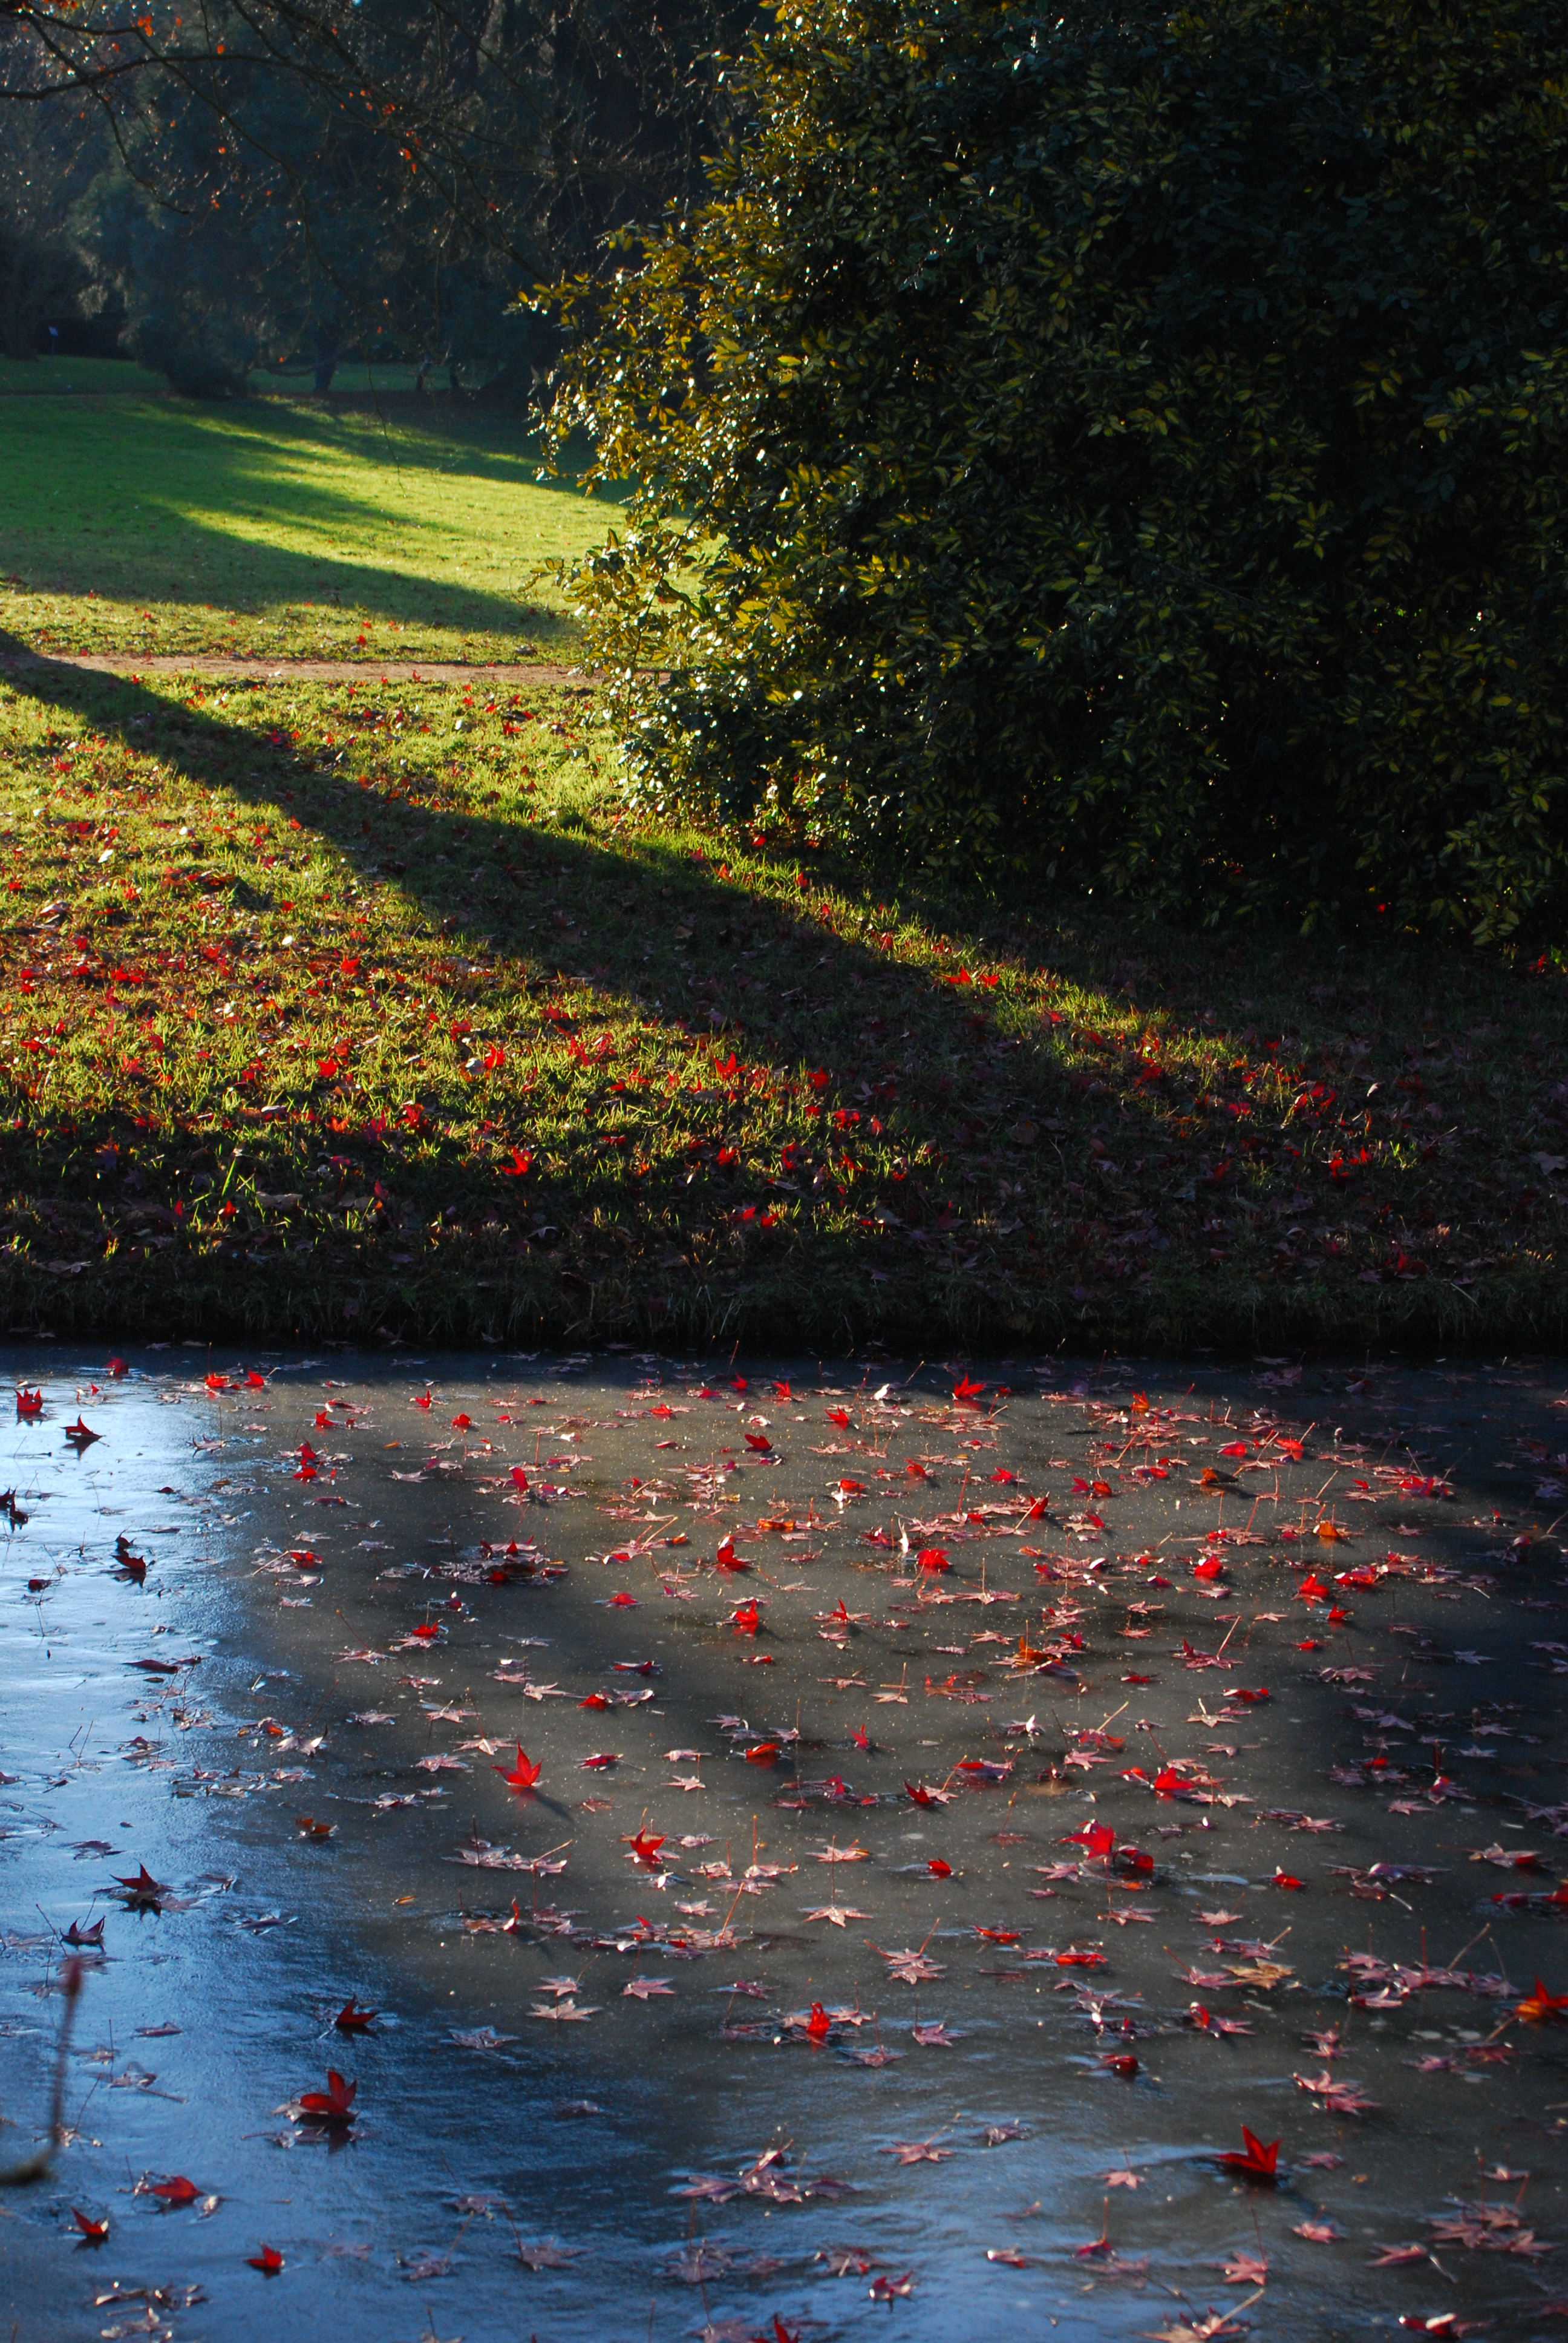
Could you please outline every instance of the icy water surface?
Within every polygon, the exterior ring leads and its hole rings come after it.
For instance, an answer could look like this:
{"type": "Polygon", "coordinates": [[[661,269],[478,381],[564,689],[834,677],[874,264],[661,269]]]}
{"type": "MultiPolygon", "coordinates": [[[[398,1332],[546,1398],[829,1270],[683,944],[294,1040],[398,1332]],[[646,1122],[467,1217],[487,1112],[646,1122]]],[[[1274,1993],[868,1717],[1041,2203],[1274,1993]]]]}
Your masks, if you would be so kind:
{"type": "Polygon", "coordinates": [[[1425,1373],[1009,1366],[976,1372],[510,1357],[241,1359],[180,1348],[136,1353],[123,1374],[32,1345],[5,1361],[25,1395],[5,1435],[0,1729],[0,2158],[31,2154],[45,2120],[69,1930],[90,1946],[65,2080],[68,2139],[50,2180],[0,2193],[1,2310],[18,2343],[94,2336],[745,2343],[845,2335],[1340,2338],[1370,2329],[1562,2335],[1568,2031],[1533,1991],[1568,1992],[1558,1679],[1568,1673],[1568,1588],[1553,1523],[1568,1505],[1568,1397],[1553,1370],[1439,1366],[1425,1373]],[[1279,2157],[1271,2182],[1223,2166],[1246,2127],[1279,2157]]]}

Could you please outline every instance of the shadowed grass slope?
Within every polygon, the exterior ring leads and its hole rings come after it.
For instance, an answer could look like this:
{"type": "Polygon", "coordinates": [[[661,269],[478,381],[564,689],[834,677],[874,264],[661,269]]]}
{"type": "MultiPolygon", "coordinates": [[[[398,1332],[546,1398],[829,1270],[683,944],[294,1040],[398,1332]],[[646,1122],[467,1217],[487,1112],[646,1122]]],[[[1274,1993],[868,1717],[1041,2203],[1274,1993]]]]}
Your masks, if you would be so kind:
{"type": "Polygon", "coordinates": [[[628,823],[605,778],[608,752],[586,695],[522,698],[472,686],[122,683],[57,666],[0,697],[0,853],[4,854],[0,1325],[77,1332],[594,1339],[639,1335],[835,1344],[878,1335],[908,1342],[1496,1343],[1561,1336],[1568,996],[1556,969],[1454,954],[1127,937],[1093,916],[869,888],[781,830],[720,837],[628,823]]]}

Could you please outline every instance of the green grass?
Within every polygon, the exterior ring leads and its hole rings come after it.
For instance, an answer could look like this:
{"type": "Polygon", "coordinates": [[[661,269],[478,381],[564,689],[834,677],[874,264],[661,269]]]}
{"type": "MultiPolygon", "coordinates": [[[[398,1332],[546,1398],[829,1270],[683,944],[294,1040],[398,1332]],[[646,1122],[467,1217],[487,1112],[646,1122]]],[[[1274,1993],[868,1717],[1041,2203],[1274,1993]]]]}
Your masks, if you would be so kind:
{"type": "Polygon", "coordinates": [[[590,538],[601,517],[568,490],[535,488],[528,453],[491,420],[444,437],[266,403],[209,411],[145,395],[109,402],[17,399],[3,490],[13,632],[55,646],[352,651],[370,635],[363,684],[119,680],[52,665],[1,689],[0,1326],[193,1334],[773,1341],[1292,1346],[1439,1342],[1455,1348],[1561,1339],[1568,1136],[1568,992],[1559,963],[1416,946],[1131,934],[1088,906],[989,901],[830,866],[799,830],[711,834],[628,818],[592,696],[380,683],[376,652],[509,652],[528,565],[590,538]]]}
{"type": "Polygon", "coordinates": [[[787,834],[719,838],[624,820],[588,697],[529,700],[464,687],[142,685],[52,669],[0,702],[0,842],[9,886],[0,1061],[6,1114],[0,1325],[182,1333],[780,1340],[833,1345],[873,1334],[912,1343],[1498,1343],[1561,1334],[1568,993],[1557,970],[1386,946],[1363,951],[1177,938],[1140,943],[1077,909],[1058,919],[866,885],[787,834]]]}
{"type": "Polygon", "coordinates": [[[0,396],[60,397],[65,395],[104,394],[146,396],[156,387],[154,378],[127,360],[90,357],[25,360],[0,358],[0,396]]]}
{"type": "Polygon", "coordinates": [[[608,509],[567,484],[539,485],[538,452],[518,424],[496,415],[456,413],[439,427],[273,398],[209,407],[161,394],[152,377],[122,362],[53,360],[0,369],[0,392],[109,372],[131,382],[114,400],[40,395],[14,397],[4,407],[7,455],[0,483],[0,628],[15,642],[50,651],[469,659],[570,654],[574,635],[556,588],[538,573],[544,561],[578,553],[603,535],[608,509]]]}

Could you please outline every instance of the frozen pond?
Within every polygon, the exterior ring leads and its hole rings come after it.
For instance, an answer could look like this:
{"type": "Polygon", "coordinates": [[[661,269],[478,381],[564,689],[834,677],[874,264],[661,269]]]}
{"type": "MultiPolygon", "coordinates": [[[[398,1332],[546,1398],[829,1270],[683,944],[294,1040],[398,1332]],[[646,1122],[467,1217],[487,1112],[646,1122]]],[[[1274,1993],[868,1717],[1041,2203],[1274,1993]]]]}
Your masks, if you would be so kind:
{"type": "Polygon", "coordinates": [[[87,1944],[53,2176],[0,2194],[1,2309],[18,2343],[99,2336],[631,2343],[853,2336],[1345,2337],[1380,2330],[1561,2336],[1568,2029],[1533,1988],[1568,1995],[1559,1679],[1568,1674],[1568,1589],[1554,1523],[1568,1511],[1568,1385],[1554,1369],[1442,1363],[1426,1372],[1009,1363],[974,1368],[497,1354],[386,1359],[141,1348],[117,1364],[33,1343],[5,1355],[21,1398],[3,1437],[0,2161],[43,2145],[71,1933],[87,1944]],[[1279,2155],[1271,2183],[1222,2166],[1246,2127],[1279,2155]]]}

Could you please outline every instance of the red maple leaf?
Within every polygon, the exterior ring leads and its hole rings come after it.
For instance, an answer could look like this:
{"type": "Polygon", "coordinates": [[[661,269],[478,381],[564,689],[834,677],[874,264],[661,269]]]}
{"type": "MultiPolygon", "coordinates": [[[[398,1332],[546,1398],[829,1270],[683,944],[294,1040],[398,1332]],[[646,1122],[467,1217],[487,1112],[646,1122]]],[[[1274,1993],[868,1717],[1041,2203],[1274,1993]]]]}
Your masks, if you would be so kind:
{"type": "Polygon", "coordinates": [[[195,2184],[185,2176],[176,2175],[152,2186],[151,2192],[162,2199],[169,2208],[178,2208],[194,2202],[201,2193],[195,2184]]]}
{"type": "Polygon", "coordinates": [[[144,1864],[139,1866],[138,1874],[129,1877],[116,1877],[116,1884],[129,1892],[134,1898],[151,1898],[160,1896],[169,1892],[167,1885],[154,1879],[144,1864]]]}
{"type": "Polygon", "coordinates": [[[517,1745],[517,1763],[511,1770],[498,1765],[491,1768],[500,1774],[509,1788],[518,1792],[531,1791],[539,1780],[542,1769],[541,1765],[528,1759],[520,1743],[517,1745]]]}
{"type": "Polygon", "coordinates": [[[636,1862],[657,1872],[662,1868],[658,1851],[665,1842],[665,1835],[654,1835],[640,1826],[638,1832],[626,1840],[631,1858],[636,1862]]]}
{"type": "Polygon", "coordinates": [[[327,2091],[309,2091],[299,2095],[297,2105],[302,2114],[309,2115],[320,2123],[347,2124],[351,2120],[354,2101],[357,2089],[357,2082],[347,2080],[337,2070],[328,2069],[327,2091]]]}
{"type": "Polygon", "coordinates": [[[1244,2146],[1242,2149],[1221,2152],[1216,2160],[1226,2169],[1236,2172],[1243,2177],[1271,2184],[1277,2181],[1279,2141],[1264,2145],[1243,2122],[1241,2128],[1244,2146]]]}
{"type": "Polygon", "coordinates": [[[257,2255],[246,2258],[248,2266],[270,2277],[280,2273],[285,2267],[284,2257],[276,2249],[263,2244],[257,2255]]]}
{"type": "Polygon", "coordinates": [[[95,2220],[75,2208],[72,2208],[72,2215],[85,2241],[95,2246],[105,2241],[109,2234],[109,2223],[107,2218],[95,2220]]]}
{"type": "Polygon", "coordinates": [[[337,2015],[333,2022],[336,2027],[346,2032],[362,2031],[368,2027],[377,2014],[377,2010],[357,2007],[356,1996],[351,1996],[348,2001],[337,2015]]]}
{"type": "Polygon", "coordinates": [[[42,1391],[21,1388],[15,1393],[15,1405],[17,1420],[22,1421],[35,1420],[42,1414],[44,1404],[42,1391]]]}

